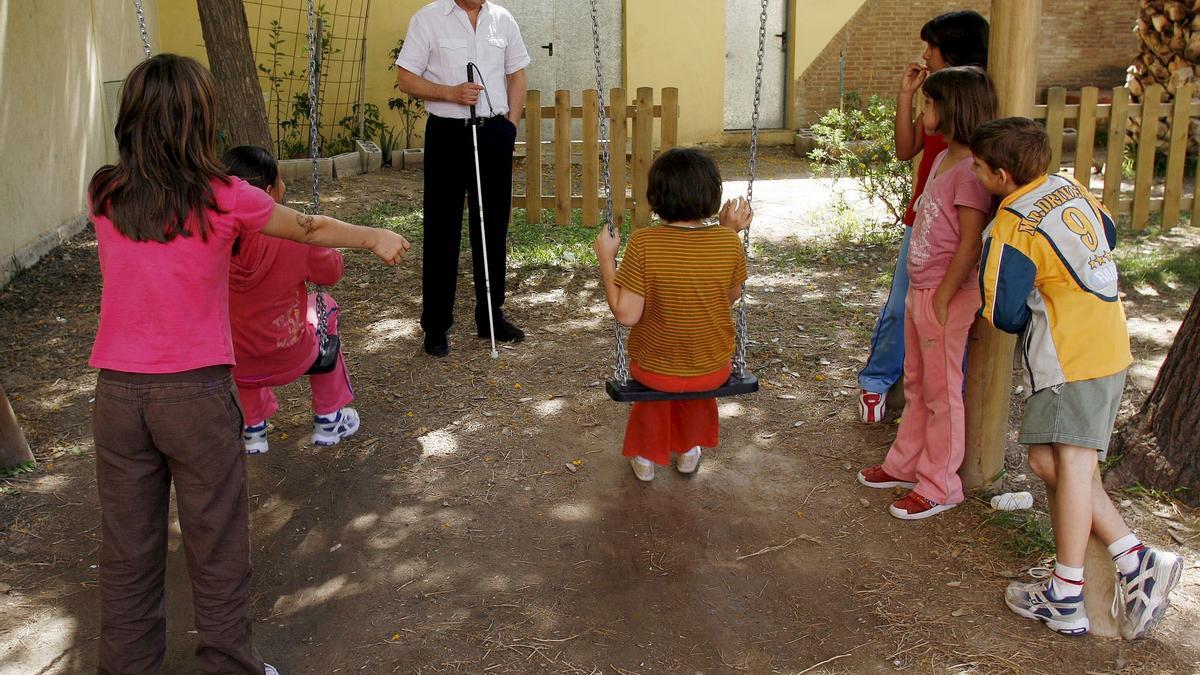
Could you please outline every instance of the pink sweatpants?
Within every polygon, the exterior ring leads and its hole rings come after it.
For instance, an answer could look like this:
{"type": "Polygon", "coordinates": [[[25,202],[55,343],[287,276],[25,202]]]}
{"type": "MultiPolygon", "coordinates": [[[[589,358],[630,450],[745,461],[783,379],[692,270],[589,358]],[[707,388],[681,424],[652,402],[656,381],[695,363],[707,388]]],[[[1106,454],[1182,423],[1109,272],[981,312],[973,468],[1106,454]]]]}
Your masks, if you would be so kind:
{"type": "Polygon", "coordinates": [[[935,289],[910,289],[906,298],[904,384],[906,402],[897,436],[883,464],[883,470],[895,478],[916,483],[915,492],[939,504],[960,504],[964,497],[958,472],[963,460],[965,444],[965,415],[963,399],[963,364],[969,331],[981,302],[978,289],[960,289],[951,300],[946,325],[939,324],[932,305],[935,289]]]}
{"type": "MultiPolygon", "coordinates": [[[[343,354],[339,352],[337,364],[329,373],[308,375],[312,397],[312,409],[315,415],[330,415],[353,401],[354,396],[343,354]]],[[[288,379],[278,380],[267,379],[250,386],[237,382],[238,395],[242,404],[246,426],[254,426],[273,416],[278,409],[278,403],[272,387],[288,384],[293,380],[288,379]]],[[[339,306],[330,295],[325,294],[328,311],[327,329],[330,334],[336,335],[338,331],[339,306]]],[[[317,324],[315,294],[308,295],[307,321],[314,332],[317,324]]]]}

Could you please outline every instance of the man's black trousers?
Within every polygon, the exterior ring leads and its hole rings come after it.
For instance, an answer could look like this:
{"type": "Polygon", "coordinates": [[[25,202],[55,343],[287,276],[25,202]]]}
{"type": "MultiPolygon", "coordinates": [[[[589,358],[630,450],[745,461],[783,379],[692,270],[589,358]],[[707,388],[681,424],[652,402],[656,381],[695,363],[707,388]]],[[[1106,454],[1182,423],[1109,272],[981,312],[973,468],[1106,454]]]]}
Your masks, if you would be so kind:
{"type": "MultiPolygon", "coordinates": [[[[426,127],[424,169],[423,307],[421,325],[426,334],[445,333],[452,324],[460,248],[464,199],[468,205],[470,242],[472,254],[476,305],[475,318],[477,328],[486,335],[488,320],[478,198],[476,186],[471,127],[462,120],[429,115],[426,127]]],[[[506,244],[511,204],[513,149],[517,129],[503,115],[484,119],[478,130],[479,153],[493,314],[497,321],[503,318],[502,308],[505,297],[506,244]]]]}

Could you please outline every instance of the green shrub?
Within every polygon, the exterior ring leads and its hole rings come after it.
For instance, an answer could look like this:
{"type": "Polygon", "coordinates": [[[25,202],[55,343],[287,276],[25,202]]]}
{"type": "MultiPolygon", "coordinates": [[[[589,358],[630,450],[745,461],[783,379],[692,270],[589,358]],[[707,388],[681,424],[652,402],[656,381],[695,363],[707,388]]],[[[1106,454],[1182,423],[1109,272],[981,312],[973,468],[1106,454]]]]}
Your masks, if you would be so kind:
{"type": "Polygon", "coordinates": [[[835,178],[851,178],[858,181],[863,192],[872,199],[882,203],[896,224],[901,222],[911,199],[912,175],[910,163],[896,159],[894,136],[895,102],[874,94],[864,106],[856,96],[850,95],[844,108],[830,110],[811,129],[817,147],[808,155],[815,163],[814,169],[817,174],[835,178]]]}

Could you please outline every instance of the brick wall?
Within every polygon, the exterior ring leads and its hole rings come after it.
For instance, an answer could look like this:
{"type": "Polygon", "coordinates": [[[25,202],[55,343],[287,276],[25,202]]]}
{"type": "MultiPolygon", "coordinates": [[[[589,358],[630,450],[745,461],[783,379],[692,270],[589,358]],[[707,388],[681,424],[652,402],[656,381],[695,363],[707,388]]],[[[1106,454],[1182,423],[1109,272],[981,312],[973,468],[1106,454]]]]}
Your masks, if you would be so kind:
{"type": "MultiPolygon", "coordinates": [[[[920,28],[929,18],[945,12],[961,9],[973,9],[987,16],[990,4],[988,0],[868,0],[800,77],[796,100],[799,124],[804,127],[814,122],[825,111],[839,104],[839,55],[844,47],[846,55],[845,91],[859,93],[864,99],[873,93],[894,97],[904,65],[921,57],[923,46],[919,37],[920,28]]],[[[1138,10],[1138,0],[1044,0],[1042,42],[1039,54],[1039,87],[1060,86],[1075,88],[1087,85],[1112,87],[1123,83],[1125,69],[1137,53],[1137,44],[1133,29],[1138,10]]]]}

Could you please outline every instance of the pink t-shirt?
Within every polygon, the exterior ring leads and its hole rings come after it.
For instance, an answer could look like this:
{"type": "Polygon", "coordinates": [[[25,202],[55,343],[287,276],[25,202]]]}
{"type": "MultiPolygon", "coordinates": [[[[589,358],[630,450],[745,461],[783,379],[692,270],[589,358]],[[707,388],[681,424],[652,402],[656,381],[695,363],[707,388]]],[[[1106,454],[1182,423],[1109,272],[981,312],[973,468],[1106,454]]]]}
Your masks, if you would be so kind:
{"type": "Polygon", "coordinates": [[[307,321],[308,299],[306,280],[321,286],[331,286],[341,278],[344,268],[343,255],[335,249],[313,246],[259,234],[251,234],[241,237],[238,254],[232,258],[230,281],[230,314],[234,348],[237,361],[232,373],[240,385],[266,381],[292,381],[306,372],[317,356],[318,344],[315,326],[307,321]]]}
{"type": "MultiPolygon", "coordinates": [[[[167,243],[133,241],[120,233],[108,217],[90,214],[96,231],[103,284],[99,325],[89,364],[96,368],[138,373],[175,373],[215,365],[233,365],[234,359],[229,320],[228,293],[231,246],[237,236],[262,230],[276,206],[268,194],[234,177],[228,185],[216,179],[212,184],[219,211],[210,213],[208,238],[177,236],[167,243]]],[[[196,222],[194,215],[187,225],[194,233],[196,222]]]]}
{"type": "MultiPolygon", "coordinates": [[[[972,172],[972,158],[968,156],[942,174],[938,172],[949,150],[938,155],[932,166],[929,181],[915,208],[916,214],[907,262],[911,288],[936,290],[944,277],[960,242],[960,232],[957,207],[962,206],[978,210],[986,214],[992,212],[993,198],[984,188],[972,172]]],[[[969,275],[961,288],[978,288],[977,265],[975,270],[969,275]]]]}

